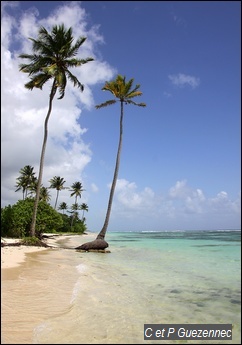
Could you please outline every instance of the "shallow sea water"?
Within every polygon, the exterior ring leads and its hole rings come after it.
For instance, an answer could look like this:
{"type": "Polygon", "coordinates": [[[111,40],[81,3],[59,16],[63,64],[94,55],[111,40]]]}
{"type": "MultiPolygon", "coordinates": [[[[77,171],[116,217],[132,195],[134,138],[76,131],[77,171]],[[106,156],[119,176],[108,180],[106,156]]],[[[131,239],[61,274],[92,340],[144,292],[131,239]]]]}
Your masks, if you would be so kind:
{"type": "MultiPolygon", "coordinates": [[[[185,232],[139,232],[107,233],[106,237],[111,253],[85,253],[67,249],[54,249],[28,254],[28,259],[18,268],[2,270],[2,343],[9,344],[149,344],[169,344],[198,343],[198,341],[187,340],[167,341],[163,340],[153,341],[144,340],[144,324],[233,324],[233,339],[227,343],[236,344],[241,342],[241,231],[187,231],[185,232]]],[[[85,236],[71,236],[64,245],[69,248],[73,248],[85,242],[85,236]]],[[[207,341],[202,343],[225,344],[224,340],[207,341]]]]}

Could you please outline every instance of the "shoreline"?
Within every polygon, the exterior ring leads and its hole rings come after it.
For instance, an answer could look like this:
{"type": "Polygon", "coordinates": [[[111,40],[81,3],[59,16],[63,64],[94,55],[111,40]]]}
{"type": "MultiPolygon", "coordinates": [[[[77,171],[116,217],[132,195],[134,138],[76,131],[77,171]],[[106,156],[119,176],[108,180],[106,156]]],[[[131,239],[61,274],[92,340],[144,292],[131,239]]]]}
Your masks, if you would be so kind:
{"type": "MultiPolygon", "coordinates": [[[[48,250],[55,250],[61,247],[58,243],[59,240],[64,241],[73,236],[80,236],[80,238],[83,238],[83,242],[81,241],[80,245],[84,243],[95,239],[97,234],[89,232],[81,235],[75,234],[67,234],[69,235],[47,233],[43,235],[49,236],[51,237],[46,237],[43,241],[47,244],[52,247],[28,246],[24,245],[16,246],[1,246],[1,269],[5,269],[10,268],[19,267],[27,258],[26,254],[31,253],[48,250]]],[[[1,238],[1,243],[5,243],[9,244],[18,242],[22,239],[10,238],[6,238],[1,238]]]]}

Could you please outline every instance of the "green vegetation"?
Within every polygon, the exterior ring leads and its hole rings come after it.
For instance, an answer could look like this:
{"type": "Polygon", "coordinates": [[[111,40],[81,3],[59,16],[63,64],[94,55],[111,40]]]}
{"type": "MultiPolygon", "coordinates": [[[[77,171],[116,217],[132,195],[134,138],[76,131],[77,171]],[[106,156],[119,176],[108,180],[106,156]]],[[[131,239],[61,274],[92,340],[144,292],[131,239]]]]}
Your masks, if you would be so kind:
{"type": "Polygon", "coordinates": [[[44,243],[38,238],[36,237],[26,237],[24,238],[20,241],[21,246],[22,245],[31,246],[43,246],[44,243]]]}
{"type": "MultiPolygon", "coordinates": [[[[1,237],[9,237],[20,238],[31,237],[31,229],[30,231],[33,210],[34,200],[33,198],[27,198],[24,200],[19,200],[16,204],[7,206],[1,209],[1,237]]],[[[34,239],[36,237],[40,239],[43,233],[69,232],[78,233],[80,234],[87,230],[85,223],[76,216],[71,230],[71,226],[72,218],[57,212],[54,208],[44,201],[42,200],[38,203],[38,208],[36,220],[36,236],[33,236],[34,239]]]]}

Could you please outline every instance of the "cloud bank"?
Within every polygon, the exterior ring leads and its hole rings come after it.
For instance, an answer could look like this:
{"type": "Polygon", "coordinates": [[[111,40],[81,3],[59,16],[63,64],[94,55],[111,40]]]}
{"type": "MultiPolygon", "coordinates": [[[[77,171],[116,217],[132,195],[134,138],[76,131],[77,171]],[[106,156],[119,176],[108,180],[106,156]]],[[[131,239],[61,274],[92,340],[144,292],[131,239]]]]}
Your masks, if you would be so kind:
{"type": "MultiPolygon", "coordinates": [[[[15,3],[16,16],[12,16],[7,11],[9,6],[13,6],[12,2],[6,2],[2,9],[2,33],[1,50],[2,72],[2,153],[2,206],[17,201],[19,196],[14,191],[14,185],[20,169],[27,165],[34,166],[37,174],[43,137],[43,126],[48,107],[48,102],[50,86],[46,84],[43,90],[34,90],[30,91],[24,88],[24,84],[28,81],[28,75],[19,72],[19,64],[25,62],[18,58],[20,53],[30,53],[32,45],[28,37],[36,37],[39,26],[43,26],[50,30],[55,23],[64,23],[66,27],[72,27],[74,37],[84,36],[88,38],[79,50],[78,57],[83,58],[92,57],[96,60],[73,70],[74,75],[84,84],[84,92],[82,93],[71,85],[67,84],[65,97],[61,100],[54,99],[52,112],[49,122],[49,133],[46,152],[43,182],[45,186],[49,185],[49,179],[55,176],[65,176],[66,185],[70,186],[73,182],[82,180],[83,172],[92,159],[92,152],[89,146],[85,141],[85,134],[88,129],[81,126],[80,119],[84,108],[91,110],[95,106],[91,86],[102,84],[114,76],[116,70],[106,62],[98,58],[95,53],[99,46],[104,43],[103,37],[99,34],[98,27],[94,25],[88,28],[87,15],[77,2],[72,2],[58,7],[44,19],[39,19],[39,12],[32,7],[26,12],[17,12],[18,8],[15,3]]],[[[69,193],[63,191],[62,195],[69,193]]]]}

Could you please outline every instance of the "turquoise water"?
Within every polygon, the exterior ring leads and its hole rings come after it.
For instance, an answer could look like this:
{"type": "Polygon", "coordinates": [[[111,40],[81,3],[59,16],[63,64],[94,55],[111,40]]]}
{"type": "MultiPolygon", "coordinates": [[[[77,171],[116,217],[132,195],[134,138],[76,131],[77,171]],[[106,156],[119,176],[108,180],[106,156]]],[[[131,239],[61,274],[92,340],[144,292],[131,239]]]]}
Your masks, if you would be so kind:
{"type": "MultiPolygon", "coordinates": [[[[19,287],[13,291],[12,300],[18,299],[18,291],[25,289],[26,296],[25,307],[34,320],[32,327],[32,343],[39,344],[143,344],[152,342],[143,339],[144,324],[233,324],[233,340],[228,343],[240,344],[241,334],[241,231],[192,231],[176,232],[127,232],[107,233],[106,237],[111,253],[87,253],[64,249],[45,251],[31,255],[22,270],[18,281],[19,287]],[[23,281],[29,281],[30,275],[33,285],[27,291],[23,281]],[[42,311],[34,309],[33,299],[39,305],[45,306],[42,311]],[[40,286],[45,287],[44,294],[39,292],[40,286]],[[28,303],[30,294],[32,303],[28,303]]],[[[83,236],[73,236],[64,244],[70,249],[85,242],[83,236]]],[[[192,341],[179,340],[171,342],[162,340],[153,342],[158,344],[175,343],[192,343],[192,341]]],[[[202,343],[218,344],[226,342],[209,340],[202,343]]],[[[13,285],[9,282],[8,290],[13,285]]]]}

